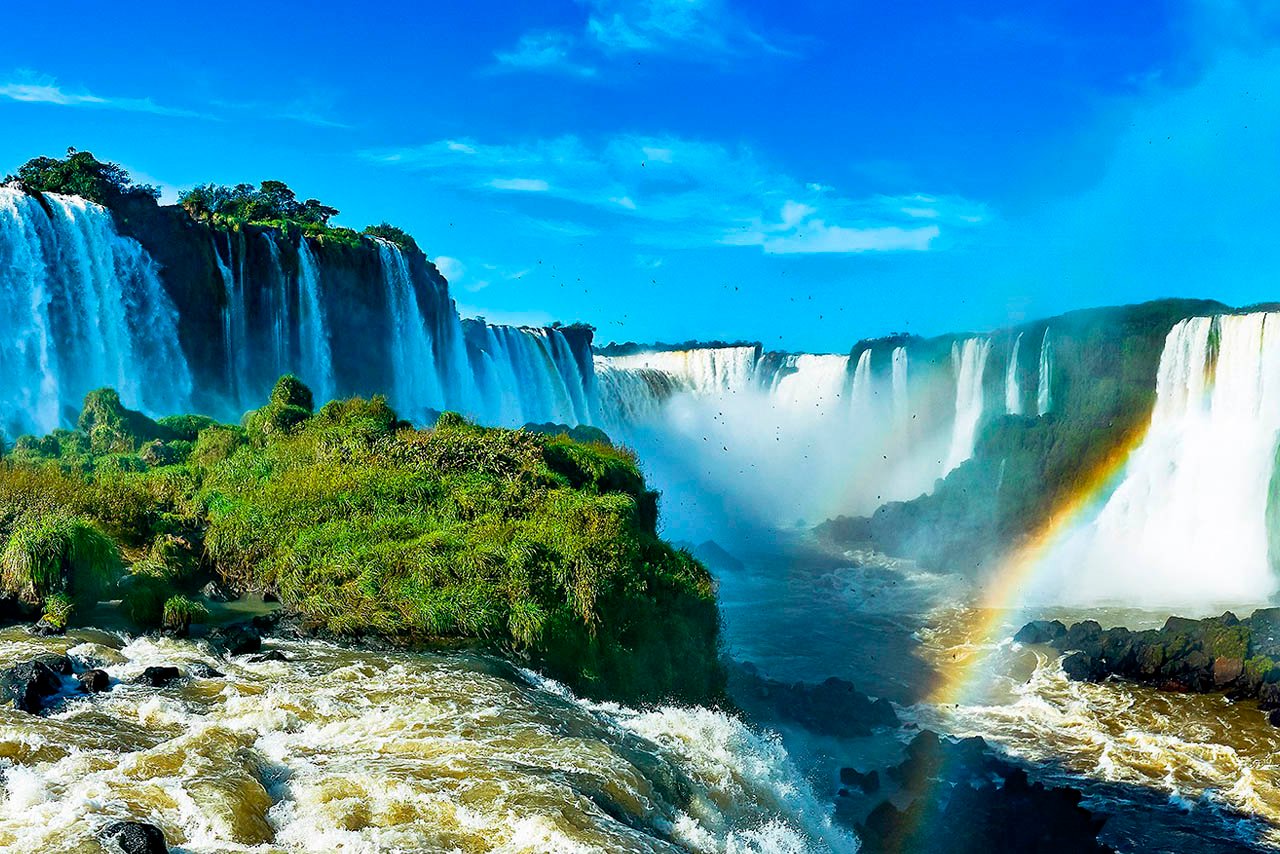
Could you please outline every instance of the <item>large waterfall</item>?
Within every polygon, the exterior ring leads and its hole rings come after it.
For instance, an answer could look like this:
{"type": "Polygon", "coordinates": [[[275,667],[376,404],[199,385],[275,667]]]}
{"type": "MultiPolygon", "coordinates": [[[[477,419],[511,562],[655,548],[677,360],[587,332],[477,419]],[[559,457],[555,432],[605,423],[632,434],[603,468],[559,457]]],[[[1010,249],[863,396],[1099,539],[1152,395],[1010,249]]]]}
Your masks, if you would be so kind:
{"type": "Polygon", "coordinates": [[[929,491],[954,460],[967,458],[983,415],[982,371],[991,342],[976,337],[959,346],[971,353],[968,361],[940,364],[924,355],[911,372],[908,345],[862,346],[853,358],[842,355],[765,353],[757,346],[720,346],[596,356],[602,419],[611,432],[637,449],[655,481],[663,486],[669,525],[715,523],[743,517],[767,524],[791,524],[843,514],[869,513],[885,501],[912,498],[929,491]],[[968,436],[968,454],[953,438],[968,436]]]}
{"type": "Polygon", "coordinates": [[[127,405],[161,412],[182,409],[189,401],[193,382],[178,340],[176,311],[160,284],[155,266],[139,244],[118,234],[107,210],[81,199],[49,194],[40,201],[12,187],[0,187],[0,426],[9,436],[29,430],[50,431],[78,411],[85,392],[104,385],[114,385],[127,405]]]}
{"type": "Polygon", "coordinates": [[[336,394],[329,331],[320,294],[320,270],[307,238],[301,237],[298,244],[298,268],[297,275],[299,315],[298,331],[300,376],[305,382],[309,383],[317,399],[323,401],[331,399],[336,394]]]}
{"type": "Polygon", "coordinates": [[[1263,602],[1276,590],[1268,537],[1268,509],[1280,424],[1280,312],[1188,318],[1169,331],[1159,365],[1156,402],[1148,432],[1127,463],[1122,481],[1094,519],[1074,533],[1062,550],[1060,569],[1046,594],[1059,601],[1108,601],[1186,606],[1195,609],[1263,602]]]}
{"type": "Polygon", "coordinates": [[[1023,411],[1021,388],[1019,378],[1019,359],[1023,334],[1019,332],[1015,339],[1010,352],[1006,368],[1005,391],[1005,410],[1008,415],[1021,415],[1023,411]]]}
{"type": "Polygon", "coordinates": [[[1042,341],[1039,358],[1037,397],[1037,415],[1043,416],[1049,413],[1052,407],[1052,391],[1051,387],[1052,373],[1052,345],[1048,328],[1046,328],[1042,341]]]}
{"type": "Polygon", "coordinates": [[[955,418],[950,449],[947,457],[946,470],[950,471],[971,457],[973,453],[979,425],[984,411],[984,372],[991,348],[991,340],[984,338],[970,338],[962,342],[956,342],[952,348],[952,358],[956,374],[955,418]]]}

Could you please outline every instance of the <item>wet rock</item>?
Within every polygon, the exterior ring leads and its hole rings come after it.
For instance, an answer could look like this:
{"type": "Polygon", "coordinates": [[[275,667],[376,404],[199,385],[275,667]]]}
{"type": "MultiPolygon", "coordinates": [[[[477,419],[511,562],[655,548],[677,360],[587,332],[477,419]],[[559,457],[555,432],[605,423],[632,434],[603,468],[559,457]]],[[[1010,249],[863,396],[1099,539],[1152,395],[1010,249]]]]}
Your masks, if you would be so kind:
{"type": "Polygon", "coordinates": [[[65,625],[56,625],[48,621],[46,617],[42,616],[29,630],[32,634],[41,637],[48,637],[65,635],[66,630],[65,625]]]}
{"type": "Polygon", "coordinates": [[[251,623],[235,623],[211,630],[206,637],[210,647],[219,652],[231,656],[258,652],[261,647],[263,631],[251,623]]]}
{"type": "Polygon", "coordinates": [[[169,666],[152,666],[145,668],[140,678],[141,683],[155,687],[163,687],[180,678],[182,674],[177,667],[169,666]]]}
{"type": "Polygon", "coordinates": [[[880,790],[880,781],[878,772],[873,770],[864,774],[852,768],[845,767],[840,769],[839,778],[841,784],[858,788],[865,794],[873,794],[880,790]]]}
{"type": "Polygon", "coordinates": [[[1067,627],[1058,620],[1049,621],[1041,620],[1036,620],[1025,625],[1015,634],[1013,640],[1018,643],[1029,644],[1047,644],[1055,642],[1067,634],[1067,627]]]}
{"type": "Polygon", "coordinates": [[[223,678],[225,674],[203,663],[199,663],[191,666],[188,673],[193,677],[203,679],[212,679],[223,678]]]}
{"type": "Polygon", "coordinates": [[[213,602],[223,603],[232,601],[237,598],[234,594],[217,580],[211,580],[200,590],[200,594],[209,600],[213,602]]]}
{"type": "Polygon", "coordinates": [[[729,669],[729,693],[747,711],[757,717],[794,723],[813,733],[843,737],[857,737],[870,735],[874,728],[898,726],[899,720],[890,703],[882,698],[874,700],[859,691],[848,681],[833,677],[819,684],[799,683],[788,684],[761,676],[751,664],[741,664],[729,669]]]}
{"type": "Polygon", "coordinates": [[[163,832],[153,825],[132,821],[117,821],[106,825],[99,834],[99,838],[108,851],[116,851],[120,854],[168,854],[168,847],[163,832]]]}
{"type": "Polygon", "coordinates": [[[265,653],[254,655],[249,658],[249,663],[278,662],[287,662],[291,660],[278,650],[271,650],[265,653]]]}
{"type": "Polygon", "coordinates": [[[110,678],[106,671],[99,669],[90,669],[80,674],[77,678],[80,689],[83,693],[97,693],[105,691],[109,688],[110,682],[110,678]]]}
{"type": "Polygon", "coordinates": [[[70,659],[66,654],[50,653],[46,653],[35,656],[33,660],[44,665],[57,674],[69,676],[73,674],[73,667],[70,659]]]}
{"type": "Polygon", "coordinates": [[[39,711],[42,706],[44,699],[57,693],[61,690],[60,674],[46,664],[38,660],[32,660],[6,669],[0,673],[0,702],[20,710],[33,713],[39,711]]]}
{"type": "Polygon", "coordinates": [[[906,809],[900,809],[888,798],[873,808],[857,828],[866,852],[946,852],[968,854],[994,854],[998,852],[1109,852],[1096,838],[1106,820],[1081,807],[1081,793],[1073,788],[1050,788],[1029,782],[1026,771],[994,755],[980,737],[954,743],[923,730],[908,747],[906,760],[886,773],[915,795],[906,809]]]}
{"type": "Polygon", "coordinates": [[[1280,727],[1280,709],[1272,709],[1268,714],[1267,718],[1270,725],[1274,727],[1280,727]]]}
{"type": "Polygon", "coordinates": [[[1084,652],[1079,651],[1071,653],[1064,657],[1062,667],[1068,678],[1074,681],[1096,681],[1105,675],[1105,670],[1094,657],[1084,652]]]}

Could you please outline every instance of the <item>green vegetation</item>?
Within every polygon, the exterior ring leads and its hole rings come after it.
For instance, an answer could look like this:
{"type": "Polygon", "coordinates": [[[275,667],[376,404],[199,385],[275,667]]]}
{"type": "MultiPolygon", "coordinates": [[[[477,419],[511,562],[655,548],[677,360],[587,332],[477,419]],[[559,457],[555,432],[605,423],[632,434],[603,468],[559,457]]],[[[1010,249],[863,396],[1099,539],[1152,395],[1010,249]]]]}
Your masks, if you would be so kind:
{"type": "MultiPolygon", "coordinates": [[[[1053,411],[1045,417],[998,415],[984,422],[973,457],[949,474],[931,493],[910,501],[887,504],[865,519],[835,519],[820,526],[820,533],[837,542],[866,541],[891,554],[914,557],[930,567],[981,573],[997,556],[1052,518],[1054,511],[1077,496],[1097,493],[1115,460],[1144,435],[1154,403],[1157,368],[1167,332],[1180,318],[1225,309],[1221,304],[1188,300],[1165,300],[1138,305],[1081,311],[1012,331],[1024,331],[1024,340],[1039,341],[1049,325],[1053,344],[1053,411]]],[[[1003,401],[1004,355],[993,354],[985,374],[987,400],[1003,401]]],[[[1023,355],[1021,387],[1035,389],[1037,363],[1023,355]]],[[[914,345],[913,354],[934,343],[940,359],[949,360],[949,339],[914,345]]]]}
{"type": "Polygon", "coordinates": [[[92,603],[107,589],[119,567],[120,559],[116,544],[91,522],[82,518],[54,512],[28,517],[13,528],[0,555],[0,587],[7,594],[27,604],[40,605],[57,595],[68,595],[81,602],[92,603]]]}
{"type": "Polygon", "coordinates": [[[180,631],[203,619],[196,592],[212,576],[236,590],[270,591],[312,628],[344,635],[376,634],[407,643],[464,642],[522,657],[586,694],[631,702],[673,697],[697,701],[718,696],[723,681],[718,662],[719,619],[711,577],[687,552],[675,550],[656,536],[657,495],[647,489],[631,454],[602,442],[578,442],[566,435],[482,428],[446,412],[431,430],[412,430],[380,397],[335,401],[314,412],[311,391],[293,377],[283,377],[265,406],[246,415],[243,428],[187,417],[154,421],[125,409],[109,389],[89,394],[78,430],[21,439],[0,467],[0,537],[5,591],[37,605],[57,593],[103,592],[123,553],[129,566],[120,588],[124,612],[139,625],[180,631]],[[53,539],[45,528],[73,525],[78,539],[53,539]],[[50,515],[46,508],[64,508],[75,517],[50,515]]]}
{"type": "Polygon", "coordinates": [[[397,245],[404,251],[421,251],[417,243],[408,233],[396,226],[384,222],[380,224],[367,226],[361,233],[364,235],[386,240],[397,245]]]}
{"type": "Polygon", "coordinates": [[[155,199],[159,197],[159,190],[155,186],[134,183],[126,170],[114,163],[98,161],[91,153],[68,148],[66,158],[37,157],[22,165],[15,174],[7,175],[3,183],[18,183],[29,193],[48,192],[78,196],[107,206],[123,197],[144,197],[155,199]]]}
{"type": "Polygon", "coordinates": [[[179,594],[172,596],[164,602],[162,609],[162,625],[166,630],[185,635],[188,631],[192,623],[203,622],[208,616],[208,609],[200,602],[179,594]]]}

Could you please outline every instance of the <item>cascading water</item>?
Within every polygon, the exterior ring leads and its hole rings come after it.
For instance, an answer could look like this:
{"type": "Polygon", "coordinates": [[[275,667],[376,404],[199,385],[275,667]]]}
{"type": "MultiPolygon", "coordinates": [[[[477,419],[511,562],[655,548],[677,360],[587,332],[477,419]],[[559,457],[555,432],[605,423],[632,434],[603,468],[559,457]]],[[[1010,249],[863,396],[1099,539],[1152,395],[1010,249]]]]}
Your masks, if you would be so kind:
{"type": "Polygon", "coordinates": [[[861,351],[855,367],[851,385],[850,402],[853,417],[866,416],[871,415],[867,411],[872,399],[871,358],[871,348],[861,351]]]}
{"type": "Polygon", "coordinates": [[[1061,550],[1060,571],[1045,580],[1055,601],[1109,601],[1200,609],[1264,602],[1278,587],[1269,556],[1268,505],[1280,423],[1280,312],[1187,318],[1168,333],[1159,366],[1156,401],[1148,434],[1126,464],[1123,479],[1093,521],[1074,533],[1061,550]]]}
{"type": "Polygon", "coordinates": [[[126,405],[161,413],[179,410],[188,404],[192,387],[191,374],[179,344],[176,309],[161,287],[154,264],[136,241],[119,236],[107,209],[78,198],[46,193],[42,202],[13,187],[0,187],[0,378],[0,425],[7,434],[53,430],[78,410],[86,392],[109,383],[117,389],[126,405]]]}
{"type": "Polygon", "coordinates": [[[320,271],[306,236],[299,238],[297,279],[299,316],[298,340],[299,344],[299,364],[302,379],[311,386],[317,405],[334,398],[335,386],[329,332],[320,293],[320,271]]]}
{"type": "Polygon", "coordinates": [[[1051,411],[1052,405],[1051,377],[1052,371],[1052,348],[1049,329],[1046,328],[1040,349],[1038,375],[1037,400],[1037,415],[1042,416],[1046,415],[1051,411]]]}
{"type": "Polygon", "coordinates": [[[891,389],[895,421],[905,424],[910,405],[908,390],[908,354],[904,347],[899,346],[893,349],[891,357],[891,389]]]}
{"type": "Polygon", "coordinates": [[[1021,390],[1019,382],[1018,370],[1022,336],[1019,332],[1015,339],[1011,349],[1006,369],[1005,390],[1005,403],[1006,413],[1012,415],[1021,415],[1023,411],[1021,390]]]}
{"type": "Polygon", "coordinates": [[[412,419],[421,417],[429,409],[443,409],[446,404],[426,315],[421,309],[407,261],[399,247],[389,241],[377,240],[382,275],[386,289],[389,317],[392,381],[392,403],[404,416],[412,419]]]}
{"type": "Polygon", "coordinates": [[[480,400],[473,413],[491,423],[515,426],[530,423],[592,424],[595,405],[588,397],[589,388],[563,333],[555,328],[536,329],[477,324],[472,327],[477,330],[468,339],[475,352],[473,361],[480,400]]]}
{"type": "Polygon", "coordinates": [[[245,242],[243,231],[226,234],[227,244],[227,261],[223,260],[216,236],[213,241],[213,255],[224,285],[223,339],[226,356],[226,390],[232,411],[239,411],[250,405],[249,397],[252,387],[250,356],[251,351],[244,281],[245,242]]]}
{"type": "Polygon", "coordinates": [[[984,396],[983,383],[986,364],[991,348],[991,340],[983,338],[970,338],[962,342],[956,342],[952,348],[952,361],[956,378],[955,417],[951,444],[946,463],[946,471],[951,471],[972,456],[984,408],[984,396]]]}

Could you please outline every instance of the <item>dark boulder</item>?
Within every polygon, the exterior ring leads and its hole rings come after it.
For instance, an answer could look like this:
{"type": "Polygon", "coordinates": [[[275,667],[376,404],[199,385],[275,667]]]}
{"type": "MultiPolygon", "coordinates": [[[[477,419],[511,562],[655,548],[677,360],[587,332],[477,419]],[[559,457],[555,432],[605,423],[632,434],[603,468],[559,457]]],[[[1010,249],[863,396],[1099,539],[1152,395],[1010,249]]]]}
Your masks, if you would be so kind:
{"type": "Polygon", "coordinates": [[[0,673],[0,702],[20,710],[33,713],[39,711],[45,698],[58,693],[61,689],[61,681],[60,674],[38,659],[10,667],[0,673]]]}
{"type": "Polygon", "coordinates": [[[857,737],[870,735],[875,728],[897,726],[900,722],[890,702],[883,698],[873,699],[859,691],[848,681],[834,677],[817,684],[805,683],[785,683],[762,676],[748,663],[729,668],[729,692],[745,711],[760,719],[795,723],[814,733],[839,737],[857,737]]]}
{"type": "Polygon", "coordinates": [[[153,825],[134,821],[116,821],[105,826],[99,833],[99,838],[108,851],[116,851],[120,854],[168,854],[168,847],[163,832],[153,825]]]}
{"type": "Polygon", "coordinates": [[[211,580],[200,591],[201,595],[213,602],[222,603],[233,601],[236,597],[233,593],[217,580],[211,580]]]}
{"type": "Polygon", "coordinates": [[[264,653],[253,655],[248,659],[250,663],[277,662],[287,662],[291,660],[278,650],[270,650],[264,653]]]}
{"type": "Polygon", "coordinates": [[[141,683],[155,687],[163,687],[180,678],[182,674],[177,667],[169,666],[151,666],[144,670],[140,678],[141,683]]]}
{"type": "Polygon", "coordinates": [[[1077,651],[1064,656],[1062,667],[1068,678],[1074,681],[1096,681],[1105,676],[1105,670],[1094,657],[1085,652],[1077,651]]]}
{"type": "Polygon", "coordinates": [[[1067,627],[1058,620],[1049,621],[1043,620],[1037,620],[1026,624],[1015,634],[1013,640],[1018,643],[1029,644],[1048,644],[1056,642],[1067,634],[1067,627]]]}
{"type": "Polygon", "coordinates": [[[880,789],[880,781],[878,772],[873,770],[864,774],[852,768],[840,768],[839,775],[841,785],[858,787],[864,794],[873,794],[880,789]]]}
{"type": "Polygon", "coordinates": [[[47,667],[55,673],[60,675],[69,676],[73,674],[73,668],[72,663],[69,657],[63,654],[53,653],[44,653],[34,657],[33,661],[39,662],[47,667]]]}
{"type": "Polygon", "coordinates": [[[189,675],[195,678],[206,679],[212,679],[223,678],[225,674],[205,664],[199,663],[189,667],[189,675]]]}
{"type": "Polygon", "coordinates": [[[1267,718],[1269,723],[1274,727],[1280,727],[1280,709],[1273,709],[1269,711],[1267,718]]]}
{"type": "Polygon", "coordinates": [[[235,623],[225,626],[216,628],[210,631],[206,637],[207,642],[214,650],[230,656],[252,653],[256,653],[261,647],[263,631],[251,623],[235,623]]]}
{"type": "Polygon", "coordinates": [[[86,671],[82,673],[77,677],[81,691],[85,693],[97,693],[105,691],[109,688],[110,682],[110,678],[106,671],[94,668],[86,671]]]}
{"type": "Polygon", "coordinates": [[[66,630],[66,626],[53,623],[49,621],[47,617],[43,616],[28,629],[34,635],[41,637],[48,637],[65,635],[66,630]]]}

